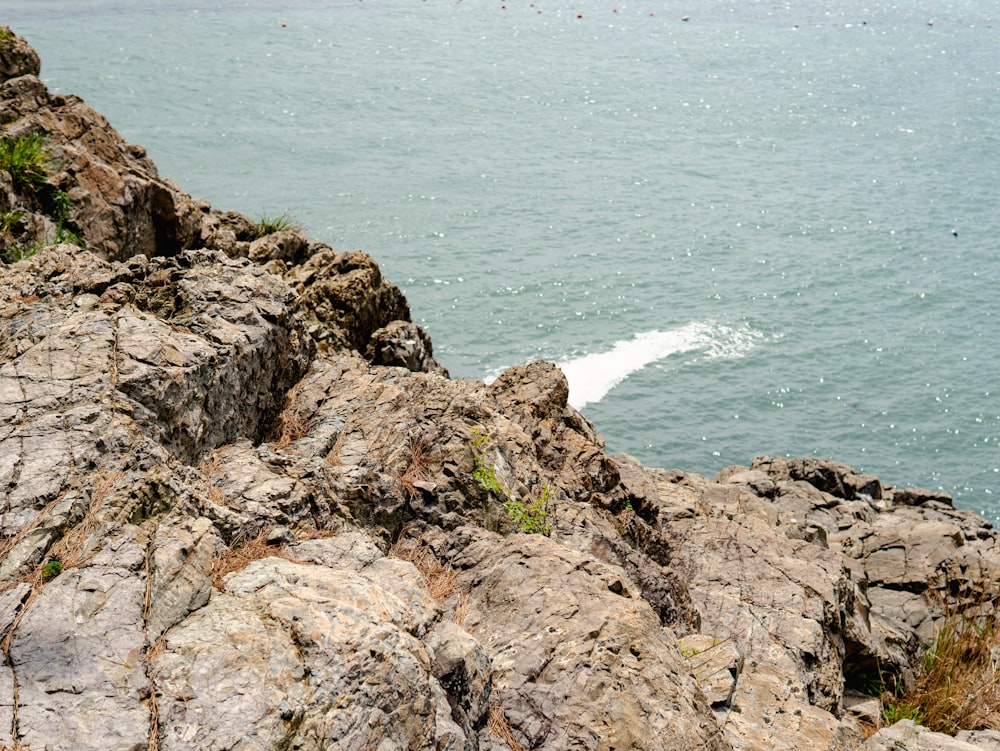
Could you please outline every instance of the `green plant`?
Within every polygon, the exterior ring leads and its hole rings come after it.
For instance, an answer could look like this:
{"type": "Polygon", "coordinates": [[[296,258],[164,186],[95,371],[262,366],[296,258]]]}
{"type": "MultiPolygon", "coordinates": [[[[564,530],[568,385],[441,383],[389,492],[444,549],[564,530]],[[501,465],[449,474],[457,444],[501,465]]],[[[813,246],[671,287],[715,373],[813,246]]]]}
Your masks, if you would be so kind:
{"type": "Polygon", "coordinates": [[[553,491],[548,485],[544,485],[537,499],[527,498],[523,500],[511,497],[511,492],[498,480],[494,467],[486,462],[484,454],[489,439],[487,435],[475,430],[472,449],[473,459],[473,477],[481,488],[499,499],[505,511],[519,533],[536,533],[548,536],[551,532],[551,526],[548,521],[549,514],[548,503],[553,491]]]}
{"type": "Polygon", "coordinates": [[[44,243],[39,241],[30,246],[21,246],[17,244],[12,244],[4,250],[0,252],[0,258],[4,263],[11,264],[29,258],[37,253],[43,247],[44,243]]]}
{"type": "Polygon", "coordinates": [[[883,721],[887,726],[892,725],[901,720],[908,719],[917,724],[924,724],[924,718],[920,707],[905,703],[891,703],[883,704],[882,711],[882,715],[883,721]]]}
{"type": "Polygon", "coordinates": [[[280,215],[273,215],[261,214],[252,225],[252,235],[255,239],[284,230],[303,230],[303,225],[287,216],[287,212],[280,215]]]}
{"type": "Polygon", "coordinates": [[[60,575],[63,569],[63,565],[61,561],[57,560],[51,560],[45,564],[42,569],[42,577],[45,582],[49,581],[60,575]]]}
{"type": "Polygon", "coordinates": [[[0,137],[0,170],[9,172],[16,183],[30,187],[46,184],[49,178],[49,166],[44,137],[41,133],[31,133],[14,138],[6,135],[0,137]]]}
{"type": "Polygon", "coordinates": [[[11,210],[0,214],[0,235],[7,236],[16,225],[24,216],[24,212],[19,210],[11,210]]]}
{"type": "Polygon", "coordinates": [[[551,526],[548,522],[549,512],[547,508],[547,504],[552,492],[551,488],[545,484],[537,499],[527,498],[524,502],[507,497],[502,500],[502,504],[509,517],[518,531],[525,533],[537,533],[548,537],[551,532],[551,526]]]}
{"type": "Polygon", "coordinates": [[[71,202],[68,193],[60,190],[55,192],[53,196],[55,211],[56,224],[57,226],[55,240],[57,244],[66,242],[74,244],[80,247],[84,247],[84,244],[80,237],[74,232],[64,226],[70,219],[71,202]]]}
{"type": "Polygon", "coordinates": [[[4,41],[15,37],[14,33],[7,27],[0,27],[0,41],[4,41]]]}

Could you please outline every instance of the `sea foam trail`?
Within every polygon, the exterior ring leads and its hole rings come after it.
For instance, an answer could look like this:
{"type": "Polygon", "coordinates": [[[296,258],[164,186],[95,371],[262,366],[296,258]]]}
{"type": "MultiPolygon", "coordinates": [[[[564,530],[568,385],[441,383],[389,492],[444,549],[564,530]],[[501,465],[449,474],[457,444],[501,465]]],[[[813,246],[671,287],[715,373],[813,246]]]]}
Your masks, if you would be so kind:
{"type": "Polygon", "coordinates": [[[746,327],[730,327],[710,322],[692,322],[682,327],[666,331],[655,330],[636,334],[630,339],[617,342],[606,352],[594,353],[558,363],[569,381],[569,403],[577,409],[600,401],[613,389],[629,376],[649,365],[674,355],[691,352],[701,352],[707,359],[743,356],[763,335],[746,327]]]}

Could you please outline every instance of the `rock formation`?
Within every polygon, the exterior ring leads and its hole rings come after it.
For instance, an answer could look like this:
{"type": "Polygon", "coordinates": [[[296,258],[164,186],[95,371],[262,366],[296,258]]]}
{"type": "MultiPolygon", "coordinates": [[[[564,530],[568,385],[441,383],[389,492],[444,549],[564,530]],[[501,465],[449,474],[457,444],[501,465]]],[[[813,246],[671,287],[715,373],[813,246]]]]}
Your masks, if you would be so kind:
{"type": "MultiPolygon", "coordinates": [[[[991,525],[928,490],[895,490],[832,461],[760,458],[711,478],[644,467],[628,456],[608,456],[594,426],[567,404],[568,384],[556,367],[541,362],[510,369],[492,383],[447,379],[401,293],[362,252],[337,252],[291,229],[259,238],[251,220],[190,199],[78,98],[48,94],[31,47],[0,27],[0,117],[3,139],[43,132],[51,166],[49,182],[30,189],[0,170],[0,213],[11,217],[0,241],[26,258],[0,269],[0,649],[0,747],[31,749],[380,749],[601,749],[857,749],[864,743],[855,707],[876,674],[907,682],[945,609],[996,598],[1000,558],[991,525]],[[68,212],[56,212],[55,194],[68,196],[68,212]]],[[[872,736],[867,748],[933,748],[939,734],[898,724],[872,736]]],[[[994,748],[996,736],[979,732],[947,748],[994,748]]]]}

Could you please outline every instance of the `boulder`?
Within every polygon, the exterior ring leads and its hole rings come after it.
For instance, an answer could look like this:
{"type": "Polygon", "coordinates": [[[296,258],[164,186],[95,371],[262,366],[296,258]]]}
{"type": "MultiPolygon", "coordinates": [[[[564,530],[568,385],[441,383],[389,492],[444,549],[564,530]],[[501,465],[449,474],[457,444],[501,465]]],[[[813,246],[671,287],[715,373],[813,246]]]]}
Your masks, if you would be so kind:
{"type": "Polygon", "coordinates": [[[38,76],[40,72],[40,59],[36,51],[23,39],[15,34],[8,26],[0,25],[0,83],[5,82],[9,79],[27,75],[38,76]]]}
{"type": "Polygon", "coordinates": [[[429,372],[448,378],[448,371],[434,359],[431,340],[424,330],[414,323],[396,320],[373,332],[365,351],[365,356],[372,364],[402,367],[415,372],[429,372]]]}

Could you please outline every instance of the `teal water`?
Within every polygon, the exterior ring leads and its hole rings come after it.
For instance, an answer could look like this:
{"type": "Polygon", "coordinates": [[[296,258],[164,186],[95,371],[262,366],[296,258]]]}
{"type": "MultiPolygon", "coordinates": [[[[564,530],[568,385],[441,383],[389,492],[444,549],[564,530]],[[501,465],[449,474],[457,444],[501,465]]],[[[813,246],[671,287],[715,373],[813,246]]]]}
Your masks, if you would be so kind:
{"type": "Polygon", "coordinates": [[[290,212],[318,240],[371,253],[410,299],[415,319],[432,333],[436,354],[456,377],[489,378],[507,366],[542,357],[562,364],[570,377],[572,399],[604,434],[610,450],[630,452],[649,464],[706,473],[765,454],[828,456],[879,475],[886,483],[944,489],[962,505],[1000,519],[1000,205],[1000,29],[985,3],[967,0],[917,7],[889,2],[725,2],[358,0],[349,2],[5,0],[0,19],[28,38],[43,57],[43,77],[54,90],[82,95],[130,140],[144,145],[165,175],[196,196],[252,215],[290,212]]]}

